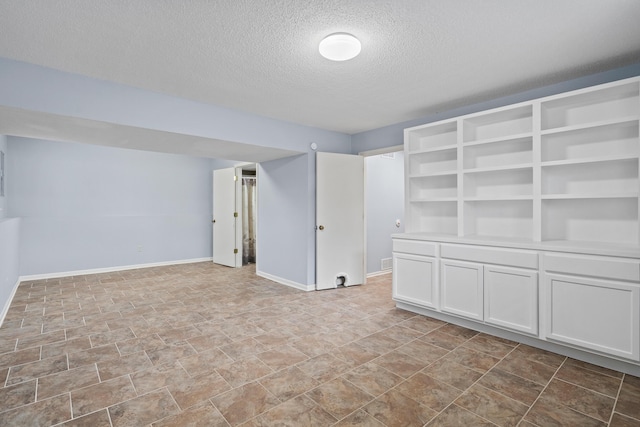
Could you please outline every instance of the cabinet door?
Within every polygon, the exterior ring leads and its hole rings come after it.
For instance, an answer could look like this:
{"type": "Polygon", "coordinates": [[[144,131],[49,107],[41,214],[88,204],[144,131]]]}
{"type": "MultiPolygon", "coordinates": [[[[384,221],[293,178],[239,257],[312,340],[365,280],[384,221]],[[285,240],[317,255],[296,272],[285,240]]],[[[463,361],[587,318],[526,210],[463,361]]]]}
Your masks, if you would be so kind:
{"type": "Polygon", "coordinates": [[[484,266],[484,317],[486,323],[537,336],[538,330],[538,274],[533,271],[511,268],[492,266],[484,266]]]}
{"type": "Polygon", "coordinates": [[[430,257],[400,253],[393,253],[393,298],[396,300],[407,302],[434,309],[438,309],[437,274],[437,259],[430,257]]]}
{"type": "Polygon", "coordinates": [[[545,282],[547,297],[546,331],[548,339],[562,342],[605,353],[639,361],[640,357],[639,345],[640,341],[640,285],[555,274],[546,274],[545,282]]]}
{"type": "Polygon", "coordinates": [[[480,264],[456,261],[442,260],[441,265],[442,291],[442,311],[477,320],[483,321],[483,266],[480,264]]]}

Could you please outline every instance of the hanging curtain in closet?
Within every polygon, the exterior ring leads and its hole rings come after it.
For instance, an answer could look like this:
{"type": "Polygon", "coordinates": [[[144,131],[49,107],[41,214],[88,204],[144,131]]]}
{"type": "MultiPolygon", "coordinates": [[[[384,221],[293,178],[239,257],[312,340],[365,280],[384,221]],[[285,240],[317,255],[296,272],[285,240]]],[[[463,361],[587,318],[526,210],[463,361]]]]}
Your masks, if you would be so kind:
{"type": "Polygon", "coordinates": [[[242,208],[243,215],[242,219],[243,235],[243,259],[242,264],[245,265],[251,263],[255,263],[256,259],[256,253],[255,249],[256,241],[256,206],[257,202],[256,181],[256,177],[242,177],[243,210],[242,208]]]}

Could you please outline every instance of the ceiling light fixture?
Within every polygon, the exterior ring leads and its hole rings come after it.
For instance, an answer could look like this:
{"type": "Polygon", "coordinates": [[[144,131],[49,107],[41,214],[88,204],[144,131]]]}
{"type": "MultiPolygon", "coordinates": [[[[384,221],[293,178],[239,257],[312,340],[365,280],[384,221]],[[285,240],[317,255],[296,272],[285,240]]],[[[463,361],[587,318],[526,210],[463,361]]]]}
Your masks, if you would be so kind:
{"type": "Polygon", "coordinates": [[[333,33],[324,38],[319,45],[319,51],[322,56],[333,61],[344,61],[349,60],[357,56],[361,50],[361,42],[354,36],[347,33],[333,33]]]}

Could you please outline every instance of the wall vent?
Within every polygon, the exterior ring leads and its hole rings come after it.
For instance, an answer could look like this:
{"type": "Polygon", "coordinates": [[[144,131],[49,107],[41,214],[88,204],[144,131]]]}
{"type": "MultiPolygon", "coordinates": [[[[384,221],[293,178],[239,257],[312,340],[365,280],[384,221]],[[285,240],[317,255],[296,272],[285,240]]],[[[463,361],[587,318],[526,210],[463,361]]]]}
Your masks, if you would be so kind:
{"type": "Polygon", "coordinates": [[[392,268],[392,258],[384,258],[382,259],[381,260],[381,271],[387,270],[391,270],[392,268]]]}

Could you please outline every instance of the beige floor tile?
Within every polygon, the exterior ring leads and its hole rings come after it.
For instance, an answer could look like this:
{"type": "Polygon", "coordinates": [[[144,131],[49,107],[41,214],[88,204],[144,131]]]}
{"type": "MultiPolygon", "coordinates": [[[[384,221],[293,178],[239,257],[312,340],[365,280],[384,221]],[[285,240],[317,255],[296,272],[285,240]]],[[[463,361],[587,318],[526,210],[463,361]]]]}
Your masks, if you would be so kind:
{"type": "Polygon", "coordinates": [[[21,283],[0,329],[0,425],[40,425],[110,427],[119,425],[170,426],[230,426],[212,400],[223,406],[232,423],[244,426],[345,426],[446,425],[513,425],[529,404],[535,403],[518,427],[566,425],[605,425],[611,415],[611,427],[639,426],[640,378],[456,326],[396,308],[391,298],[391,274],[370,279],[366,285],[318,292],[303,292],[256,277],[254,265],[237,269],[221,267],[209,262],[150,268],[21,283]]]}
{"type": "Polygon", "coordinates": [[[76,390],[71,392],[71,402],[73,409],[73,415],[76,417],[87,414],[136,397],[136,393],[132,383],[128,376],[118,378],[76,390]]]}
{"type": "Polygon", "coordinates": [[[147,425],[166,417],[177,413],[180,411],[172,397],[166,389],[160,389],[109,407],[108,410],[113,427],[135,427],[147,425]]]}
{"type": "Polygon", "coordinates": [[[87,365],[81,367],[57,373],[52,375],[40,377],[38,380],[38,385],[37,390],[38,400],[40,400],[55,396],[62,393],[67,393],[71,391],[99,383],[99,377],[95,365],[87,365]]]}
{"type": "Polygon", "coordinates": [[[529,406],[533,404],[543,390],[543,386],[494,367],[478,381],[478,384],[502,394],[529,406]]]}
{"type": "Polygon", "coordinates": [[[269,426],[290,427],[298,427],[302,426],[315,427],[324,427],[332,425],[338,420],[309,398],[305,396],[299,396],[295,398],[283,403],[259,416],[247,426],[265,427],[269,426]]]}
{"type": "Polygon", "coordinates": [[[269,367],[276,371],[296,364],[297,363],[307,360],[309,357],[303,353],[287,345],[282,345],[284,346],[277,347],[258,354],[257,357],[265,363],[269,367]]]}
{"type": "Polygon", "coordinates": [[[428,365],[428,362],[420,361],[399,351],[395,351],[386,354],[375,359],[371,362],[382,367],[391,372],[404,378],[408,378],[428,365]]]}
{"type": "Polygon", "coordinates": [[[297,396],[319,385],[319,382],[303,372],[297,367],[292,367],[278,371],[259,380],[261,384],[281,401],[285,401],[297,396]]]}
{"type": "Polygon", "coordinates": [[[181,365],[182,365],[189,375],[193,377],[214,372],[217,368],[225,366],[234,361],[225,353],[219,349],[215,348],[210,349],[199,353],[184,357],[179,360],[181,365]]]}
{"type": "Polygon", "coordinates": [[[622,378],[617,378],[570,364],[564,363],[556,373],[556,377],[565,381],[606,395],[615,398],[619,390],[622,378]]]}
{"type": "Polygon", "coordinates": [[[40,347],[34,347],[28,349],[6,353],[4,354],[0,354],[0,368],[8,368],[12,366],[25,364],[36,361],[40,360],[40,347]]]}
{"type": "Polygon", "coordinates": [[[348,365],[350,367],[354,368],[370,361],[381,355],[380,353],[374,352],[354,342],[336,348],[336,349],[331,352],[332,355],[348,365]]]}
{"type": "Polygon", "coordinates": [[[484,353],[473,350],[467,347],[462,346],[455,349],[442,358],[445,360],[449,360],[475,370],[479,372],[484,373],[493,367],[500,359],[496,358],[484,353]]]}
{"type": "Polygon", "coordinates": [[[640,420],[629,417],[618,413],[614,413],[610,422],[609,427],[640,427],[640,420]]]}
{"type": "Polygon", "coordinates": [[[339,422],[335,424],[334,423],[334,427],[385,427],[385,425],[378,421],[364,410],[360,410],[345,418],[339,422]]]}
{"type": "Polygon", "coordinates": [[[422,370],[423,373],[433,378],[443,382],[463,391],[475,383],[482,375],[481,373],[449,360],[443,359],[432,364],[422,370]]]}
{"type": "Polygon", "coordinates": [[[67,355],[63,355],[54,357],[21,365],[11,367],[6,381],[6,385],[10,385],[15,384],[39,377],[48,375],[67,370],[68,363],[67,360],[67,355]]]}
{"type": "Polygon", "coordinates": [[[255,382],[239,387],[219,395],[211,399],[211,401],[229,423],[230,425],[235,426],[261,414],[266,411],[278,405],[281,401],[273,395],[259,383],[255,382]]]}
{"type": "Polygon", "coordinates": [[[430,344],[418,339],[416,339],[398,348],[397,351],[405,354],[427,364],[431,364],[449,353],[449,351],[430,344]]]}
{"type": "Polygon", "coordinates": [[[455,400],[455,404],[468,410],[483,418],[503,427],[516,426],[530,407],[479,385],[475,385],[469,389],[461,396],[455,400]]]}
{"type": "Polygon", "coordinates": [[[100,347],[96,347],[89,349],[75,352],[68,354],[69,368],[71,369],[86,365],[97,363],[108,360],[120,358],[120,354],[114,343],[100,347]]]}
{"type": "Polygon", "coordinates": [[[182,376],[172,376],[167,379],[167,388],[181,409],[185,409],[200,403],[221,393],[228,391],[231,387],[218,373],[214,372],[193,378],[182,376]]]}
{"type": "Polygon", "coordinates": [[[306,361],[300,363],[296,365],[299,369],[312,378],[322,383],[337,377],[346,372],[351,368],[347,363],[342,361],[331,354],[326,353],[319,356],[314,357],[306,361]]]}
{"type": "Polygon", "coordinates": [[[113,378],[132,373],[149,368],[153,366],[147,355],[144,351],[125,355],[119,358],[98,362],[97,366],[101,381],[106,381],[113,378]]]}
{"type": "Polygon", "coordinates": [[[0,412],[2,412],[35,402],[36,393],[36,380],[25,382],[11,386],[0,388],[0,412]]]}
{"type": "Polygon", "coordinates": [[[488,421],[469,411],[454,404],[452,404],[443,411],[430,422],[427,425],[427,427],[445,427],[462,426],[485,427],[495,427],[495,424],[488,421]]]}
{"type": "Polygon", "coordinates": [[[312,399],[326,411],[337,419],[342,419],[364,405],[373,400],[373,396],[369,394],[342,378],[338,378],[321,385],[305,394],[312,399]]]}
{"type": "Polygon", "coordinates": [[[524,419],[538,426],[566,426],[597,427],[607,426],[603,422],[573,410],[555,401],[544,398],[540,398],[533,406],[524,419]]]}
{"type": "Polygon", "coordinates": [[[629,375],[625,375],[616,406],[615,411],[621,414],[640,420],[640,378],[629,375]]]}
{"type": "Polygon", "coordinates": [[[112,427],[110,419],[108,413],[107,408],[87,415],[72,419],[60,425],[60,427],[112,427]]]}
{"type": "Polygon", "coordinates": [[[273,370],[256,357],[250,357],[248,358],[233,362],[217,369],[217,372],[233,387],[237,387],[273,373],[273,370]]]}
{"type": "Polygon", "coordinates": [[[496,365],[496,368],[513,374],[529,380],[544,386],[549,382],[556,372],[557,368],[534,360],[528,357],[523,357],[518,353],[518,349],[516,349],[496,365]]]}
{"type": "Polygon", "coordinates": [[[58,396],[26,405],[4,412],[0,413],[0,425],[5,426],[51,426],[71,419],[70,403],[68,394],[63,394],[58,396]]]}
{"type": "Polygon", "coordinates": [[[437,412],[423,405],[395,390],[391,390],[365,406],[364,410],[377,420],[387,426],[422,426],[435,416],[437,412]]]}
{"type": "Polygon", "coordinates": [[[452,402],[461,395],[461,391],[443,382],[439,381],[424,374],[419,373],[397,386],[396,390],[408,397],[436,411],[441,411],[452,402]]]}
{"type": "Polygon", "coordinates": [[[138,394],[138,395],[145,394],[151,391],[167,386],[171,379],[188,381],[188,374],[178,362],[170,362],[170,363],[158,365],[129,375],[138,394]]]}
{"type": "Polygon", "coordinates": [[[153,427],[228,427],[229,425],[222,415],[208,400],[199,404],[193,406],[177,414],[166,417],[159,421],[153,423],[153,427]]]}
{"type": "Polygon", "coordinates": [[[368,363],[353,369],[342,376],[342,377],[366,392],[375,397],[387,392],[398,384],[403,381],[403,378],[373,363],[368,363]]]}
{"type": "MultiPolygon", "coordinates": [[[[557,379],[553,379],[549,384],[542,395],[548,399],[564,405],[574,410],[602,421],[608,422],[614,407],[615,399],[564,381],[557,379]]],[[[640,405],[640,400],[635,400],[635,406],[640,405]]]]}

